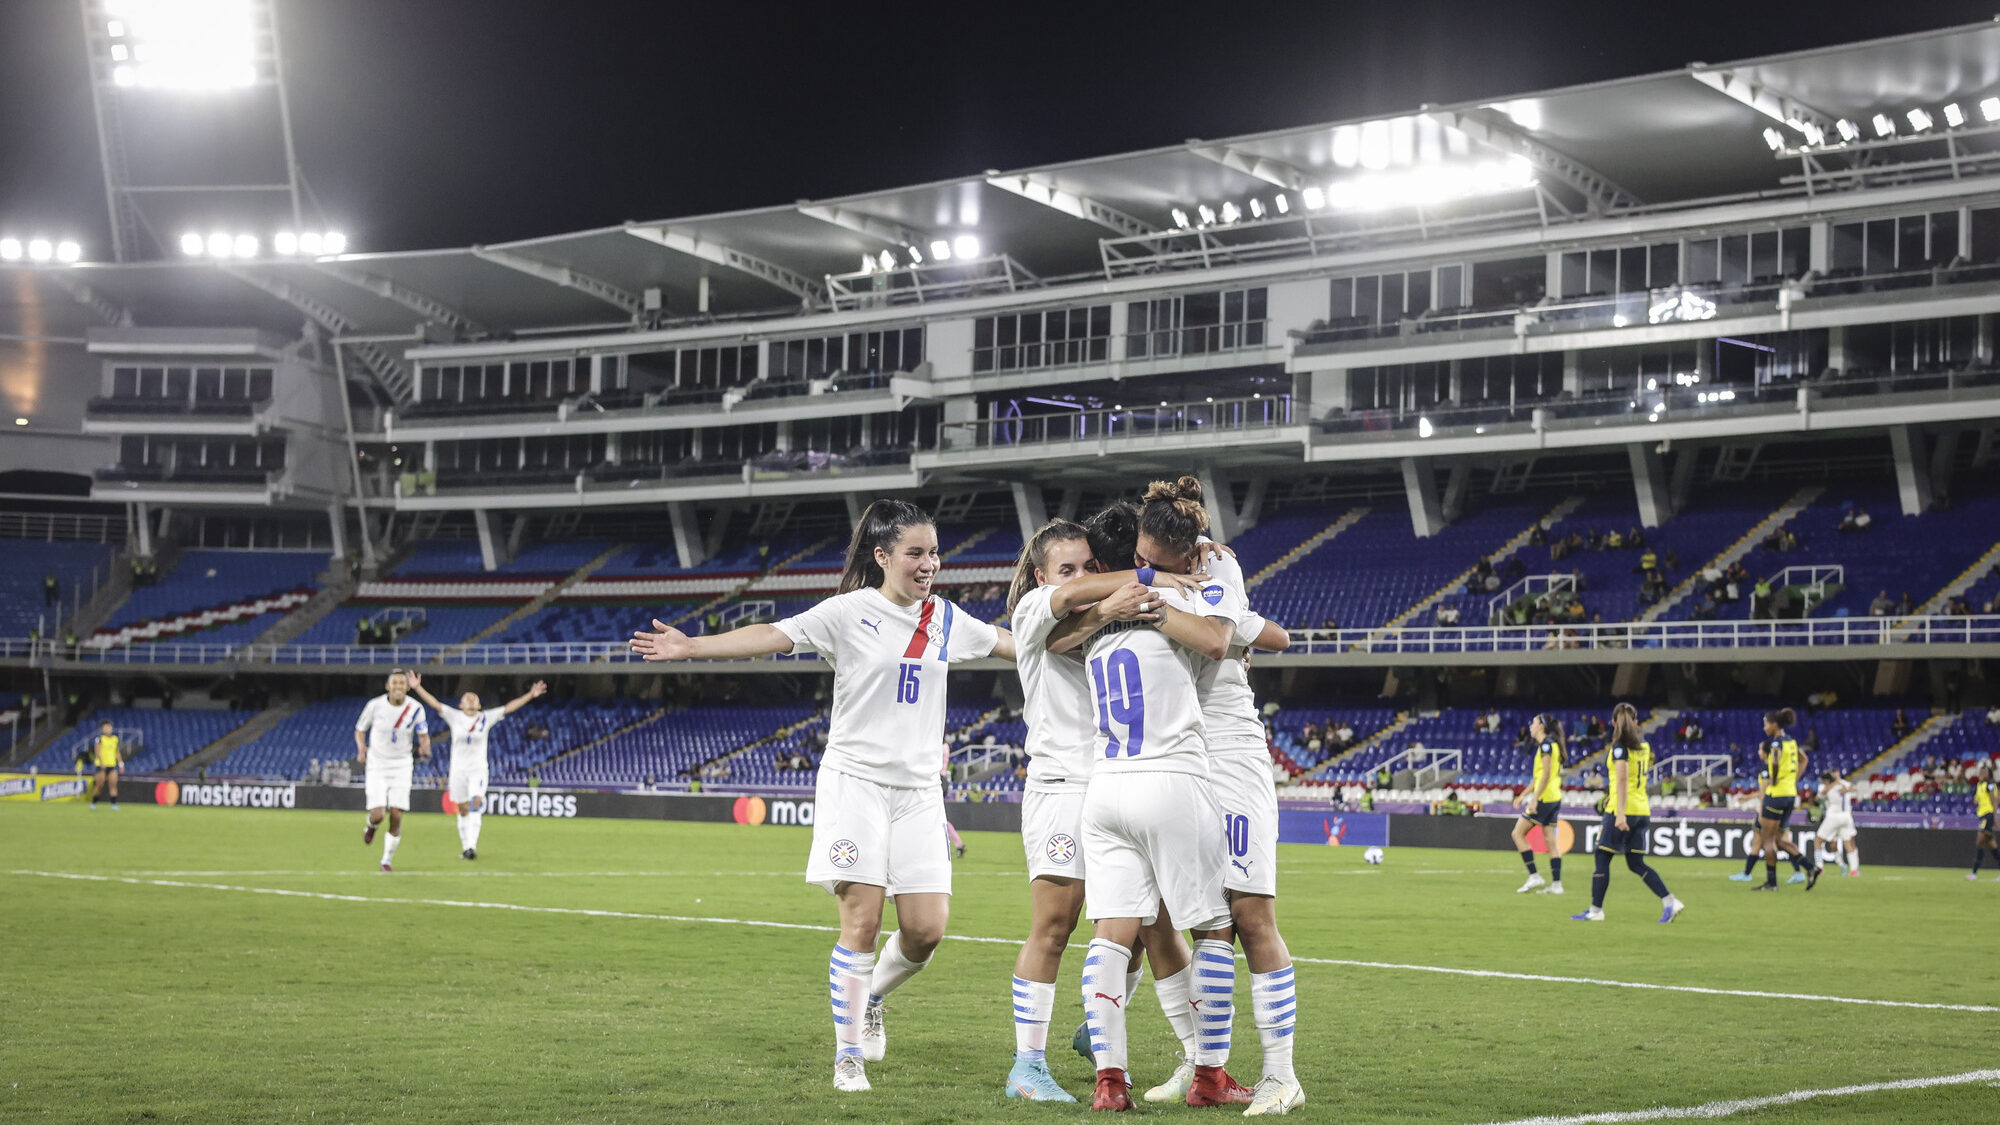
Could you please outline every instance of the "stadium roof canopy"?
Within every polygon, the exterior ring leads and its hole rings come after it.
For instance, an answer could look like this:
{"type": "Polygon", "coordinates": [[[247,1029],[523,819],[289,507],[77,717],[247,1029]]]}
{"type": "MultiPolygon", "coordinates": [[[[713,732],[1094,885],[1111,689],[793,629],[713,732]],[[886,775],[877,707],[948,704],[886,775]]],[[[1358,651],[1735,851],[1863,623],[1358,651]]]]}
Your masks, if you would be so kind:
{"type": "Polygon", "coordinates": [[[2000,92],[2000,21],[1874,41],[1455,105],[1418,107],[1391,117],[1330,123],[774,207],[634,223],[492,246],[345,255],[318,259],[198,260],[22,269],[0,294],[0,332],[64,336],[127,314],[139,325],[261,327],[292,334],[306,315],[339,334],[397,334],[428,321],[467,339],[567,328],[602,328],[695,313],[702,276],[710,278],[709,312],[720,317],[794,312],[820,304],[828,275],[850,274],[887,253],[898,265],[966,235],[1030,284],[1105,275],[1105,240],[1131,239],[1200,222],[1201,208],[1274,209],[1281,192],[1296,212],[1312,189],[1424,165],[1532,168],[1547,207],[1575,214],[1646,210],[1751,193],[1798,194],[1803,162],[1817,143],[1836,159],[1843,125],[1858,129],[1860,147],[1879,143],[1877,115],[1885,115],[1901,139],[1916,140],[1912,109],[1938,115],[1949,104],[1972,116],[1960,145],[1987,152],[2000,145],[2000,125],[1986,127],[1977,107],[2000,92]],[[660,289],[664,309],[645,310],[648,289],[660,289]]]}

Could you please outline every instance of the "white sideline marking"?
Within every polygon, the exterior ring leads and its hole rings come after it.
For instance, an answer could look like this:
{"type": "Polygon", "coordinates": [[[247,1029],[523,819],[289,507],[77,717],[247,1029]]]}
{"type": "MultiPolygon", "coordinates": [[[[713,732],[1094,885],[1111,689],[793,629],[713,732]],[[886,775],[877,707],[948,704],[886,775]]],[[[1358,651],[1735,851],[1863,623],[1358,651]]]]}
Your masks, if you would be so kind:
{"type": "MultiPolygon", "coordinates": [[[[707,916],[691,916],[585,908],[525,905],[467,900],[387,897],[126,876],[16,869],[8,874],[44,878],[214,890],[346,902],[443,906],[564,915],[619,918],[834,933],[839,929],[827,925],[707,916]]],[[[1754,998],[1798,1000],[1902,1008],[1998,1013],[1996,1006],[1886,1000],[1810,994],[1712,988],[1397,963],[1293,956],[1294,962],[1345,967],[1359,967],[1465,976],[1754,998]]],[[[945,940],[981,944],[1019,945],[1021,939],[954,934],[946,934],[945,940]]]]}
{"type": "MultiPolygon", "coordinates": [[[[429,871],[396,871],[397,877],[498,878],[699,878],[788,877],[803,880],[803,869],[785,871],[632,871],[532,872],[483,870],[429,871]]],[[[376,877],[380,872],[369,870],[243,869],[173,870],[128,869],[122,875],[145,877],[228,877],[251,876],[376,877]]],[[[1025,877],[1025,870],[1004,871],[954,872],[954,876],[1025,877]]]]}
{"type": "Polygon", "coordinates": [[[1951,1075],[1812,1090],[1800,1090],[1772,1096],[1719,1101],[1684,1107],[1659,1107],[1643,1110],[1567,1116],[1543,1116],[1520,1119],[1495,1125],[1585,1125],[1697,1118],[1716,1118],[1823,1097],[1836,1097],[1887,1091],[1910,1090],[2000,1080],[2000,1070],[1988,1069],[1951,1075]]]}

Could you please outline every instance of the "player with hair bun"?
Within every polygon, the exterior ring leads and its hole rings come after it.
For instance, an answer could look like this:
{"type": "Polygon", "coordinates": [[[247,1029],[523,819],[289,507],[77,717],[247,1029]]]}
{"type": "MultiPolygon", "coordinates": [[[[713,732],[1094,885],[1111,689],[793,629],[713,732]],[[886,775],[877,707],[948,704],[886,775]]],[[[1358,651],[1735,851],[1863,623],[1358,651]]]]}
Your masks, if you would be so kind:
{"type": "Polygon", "coordinates": [[[827,968],[836,1043],[834,1087],[846,1093],[870,1089],[863,1062],[882,1058],[887,1048],[881,1001],[927,965],[946,929],[952,884],[937,755],[944,738],[946,674],[951,664],[990,655],[1014,659],[1013,635],[979,620],[931,591],[941,561],[932,516],[904,500],[876,500],[865,510],[853,533],[837,594],[786,620],[692,638],[658,620],[630,640],[631,650],[650,661],[741,658],[790,653],[819,653],[835,671],[829,738],[818,772],[812,846],[804,877],[836,896],[840,932],[827,968]],[[875,952],[885,903],[894,896],[900,928],[875,952]]]}
{"type": "Polygon", "coordinates": [[[1663,903],[1659,923],[1671,923],[1686,907],[1671,893],[1658,873],[1645,860],[1650,817],[1648,786],[1653,763],[1651,745],[1641,737],[1637,709],[1628,702],[1619,702],[1614,709],[1611,742],[1609,749],[1610,771],[1608,792],[1600,805],[1602,821],[1595,857],[1591,906],[1583,913],[1570,916],[1577,921],[1604,921],[1603,905],[1609,887],[1612,858],[1622,854],[1630,871],[1641,878],[1663,903]]]}
{"type": "Polygon", "coordinates": [[[1794,870],[1791,882],[1804,882],[1810,891],[1815,885],[1822,871],[1814,860],[1800,851],[1787,834],[1787,823],[1795,807],[1798,795],[1798,782],[1807,767],[1808,755],[1786,731],[1797,722],[1795,712],[1789,708],[1780,708],[1765,715],[1763,751],[1768,758],[1769,782],[1764,791],[1759,812],[1759,825],[1767,877],[1765,883],[1752,887],[1752,891],[1773,891],[1777,889],[1776,865],[1779,852],[1784,853],[1794,870]]]}

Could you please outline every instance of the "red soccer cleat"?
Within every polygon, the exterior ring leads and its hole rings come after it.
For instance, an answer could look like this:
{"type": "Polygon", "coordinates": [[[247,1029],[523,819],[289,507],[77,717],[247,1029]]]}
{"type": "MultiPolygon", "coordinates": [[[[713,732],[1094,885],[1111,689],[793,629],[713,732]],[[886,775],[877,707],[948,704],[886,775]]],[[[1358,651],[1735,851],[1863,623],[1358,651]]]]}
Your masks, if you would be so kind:
{"type": "Polygon", "coordinates": [[[385,873],[388,873],[392,871],[391,863],[383,862],[380,866],[380,870],[385,873]]]}
{"type": "Polygon", "coordinates": [[[1254,1091],[1243,1087],[1220,1066],[1196,1066],[1194,1079],[1185,1100],[1187,1105],[1197,1107],[1246,1104],[1254,1100],[1254,1091]]]}
{"type": "Polygon", "coordinates": [[[371,844],[376,835],[377,826],[371,822],[364,830],[363,838],[364,846],[371,844]]]}
{"type": "Polygon", "coordinates": [[[1099,1069],[1095,1095],[1092,1105],[1092,1110],[1124,1111],[1133,1108],[1129,1095],[1130,1083],[1124,1070],[1115,1068],[1099,1069]]]}

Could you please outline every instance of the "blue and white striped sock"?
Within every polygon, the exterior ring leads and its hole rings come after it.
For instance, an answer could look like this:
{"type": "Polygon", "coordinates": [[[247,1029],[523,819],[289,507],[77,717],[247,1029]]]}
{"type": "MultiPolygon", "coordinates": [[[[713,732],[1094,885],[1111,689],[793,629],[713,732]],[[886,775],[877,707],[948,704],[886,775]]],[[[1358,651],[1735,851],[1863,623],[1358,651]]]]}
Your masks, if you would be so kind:
{"type": "Polygon", "coordinates": [[[856,952],[835,944],[829,962],[829,993],[836,1037],[836,1058],[848,1055],[859,1058],[861,1054],[862,1015],[874,962],[873,952],[856,952]]]}
{"type": "Polygon", "coordinates": [[[1130,998],[1124,986],[1131,956],[1130,948],[1105,939],[1093,939],[1084,962],[1081,989],[1092,1052],[1098,1070],[1127,1070],[1128,1048],[1125,1004],[1130,998]]]}
{"type": "Polygon", "coordinates": [[[1044,1060],[1049,1026],[1052,1018],[1055,1000],[1055,983],[1034,982],[1015,976],[1012,980],[1011,991],[1016,1040],[1016,1058],[1031,1061],[1044,1060]]]}
{"type": "Polygon", "coordinates": [[[1217,939],[1202,939],[1194,942],[1194,977],[1192,995],[1197,1018],[1195,1064],[1199,1066],[1221,1066],[1226,1064],[1230,1049],[1233,1018],[1233,993],[1236,968],[1232,943],[1217,939]]]}
{"type": "Polygon", "coordinates": [[[1270,973],[1251,974],[1251,993],[1254,1017],[1263,1050],[1263,1076],[1295,1081],[1293,1066],[1293,1033],[1295,1028],[1296,1000],[1293,967],[1288,966],[1270,973]]]}

